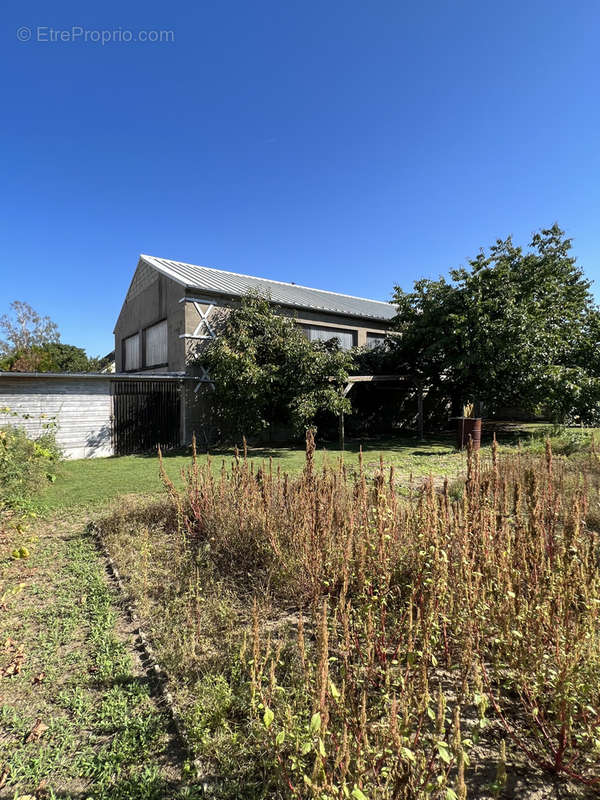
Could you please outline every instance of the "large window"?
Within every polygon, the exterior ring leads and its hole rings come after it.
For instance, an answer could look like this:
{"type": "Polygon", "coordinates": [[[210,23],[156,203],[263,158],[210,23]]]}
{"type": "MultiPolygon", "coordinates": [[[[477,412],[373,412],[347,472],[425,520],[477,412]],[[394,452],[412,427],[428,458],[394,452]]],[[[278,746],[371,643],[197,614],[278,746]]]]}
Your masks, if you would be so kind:
{"type": "Polygon", "coordinates": [[[168,359],[168,347],[167,320],[164,320],[146,329],[144,333],[145,337],[145,366],[150,367],[167,365],[168,359]]]}
{"type": "Polygon", "coordinates": [[[140,343],[139,334],[136,334],[123,340],[123,351],[124,371],[130,371],[140,369],[140,343]]]}
{"type": "Polygon", "coordinates": [[[384,344],[386,340],[385,334],[367,333],[366,340],[366,345],[368,349],[372,349],[384,344]]]}
{"type": "Polygon", "coordinates": [[[352,348],[356,343],[357,332],[353,330],[339,329],[330,327],[307,325],[304,324],[300,326],[304,333],[310,341],[320,340],[327,341],[333,338],[337,338],[342,349],[346,350],[352,348]]]}

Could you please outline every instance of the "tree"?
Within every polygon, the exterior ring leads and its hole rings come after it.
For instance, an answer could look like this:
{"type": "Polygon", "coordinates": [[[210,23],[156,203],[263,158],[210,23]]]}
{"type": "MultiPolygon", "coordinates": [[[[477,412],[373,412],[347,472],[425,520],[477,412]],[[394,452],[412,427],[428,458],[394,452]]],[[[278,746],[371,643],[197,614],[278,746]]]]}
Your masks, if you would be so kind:
{"type": "Polygon", "coordinates": [[[267,299],[251,293],[243,298],[240,306],[229,313],[218,336],[201,355],[200,360],[208,370],[215,387],[212,399],[213,412],[223,436],[236,436],[258,434],[276,426],[290,427],[298,433],[313,424],[318,414],[326,411],[335,414],[351,412],[350,404],[341,391],[352,363],[352,354],[340,350],[335,338],[328,342],[309,342],[292,319],[277,313],[267,299]]]}
{"type": "Polygon", "coordinates": [[[0,359],[0,371],[58,373],[86,373],[99,371],[101,361],[97,358],[89,358],[83,348],[58,342],[53,342],[38,346],[32,347],[29,351],[19,350],[5,357],[0,359]]]}
{"type": "Polygon", "coordinates": [[[558,416],[593,415],[597,406],[599,366],[596,346],[600,329],[598,314],[589,290],[590,284],[570,253],[571,242],[557,224],[534,235],[526,252],[514,245],[511,238],[496,241],[487,254],[483,251],[465,267],[450,271],[450,280],[418,280],[409,294],[395,287],[395,300],[399,309],[394,328],[401,335],[395,341],[394,351],[399,370],[404,369],[430,386],[432,391],[446,395],[456,414],[464,401],[473,400],[483,403],[489,413],[506,406],[519,406],[530,410],[541,403],[550,405],[558,416]]]}
{"type": "Polygon", "coordinates": [[[96,358],[89,358],[82,348],[60,342],[60,334],[57,326],[48,316],[42,317],[27,303],[15,301],[11,304],[12,314],[0,317],[0,329],[4,330],[5,340],[0,341],[0,371],[31,372],[91,372],[100,369],[100,361],[96,358]]]}
{"type": "Polygon", "coordinates": [[[10,305],[12,313],[3,315],[0,319],[0,328],[4,333],[5,339],[0,340],[0,355],[9,355],[17,352],[28,353],[35,347],[42,346],[46,344],[59,342],[60,336],[57,325],[47,316],[42,317],[27,303],[20,301],[13,301],[10,305]]]}

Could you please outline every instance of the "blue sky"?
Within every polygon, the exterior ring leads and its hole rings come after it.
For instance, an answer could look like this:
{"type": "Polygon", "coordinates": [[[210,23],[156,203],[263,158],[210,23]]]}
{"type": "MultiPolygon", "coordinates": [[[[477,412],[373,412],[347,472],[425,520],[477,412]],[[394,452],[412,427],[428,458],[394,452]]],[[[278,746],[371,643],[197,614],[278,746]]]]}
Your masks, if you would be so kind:
{"type": "Polygon", "coordinates": [[[598,45],[600,5],[594,2],[377,2],[151,2],[25,2],[5,5],[1,50],[3,123],[0,132],[2,179],[0,314],[12,299],[23,299],[58,322],[64,340],[99,355],[113,348],[112,329],[140,252],[387,300],[395,283],[408,289],[418,276],[436,277],[508,233],[524,244],[533,230],[556,221],[574,238],[574,251],[589,276],[599,281],[600,123],[598,45]],[[95,31],[173,31],[174,42],[94,42],[95,31]],[[88,40],[50,42],[48,28],[69,33],[74,26],[87,31],[88,40]],[[30,28],[31,40],[17,41],[17,28],[30,28]]]}

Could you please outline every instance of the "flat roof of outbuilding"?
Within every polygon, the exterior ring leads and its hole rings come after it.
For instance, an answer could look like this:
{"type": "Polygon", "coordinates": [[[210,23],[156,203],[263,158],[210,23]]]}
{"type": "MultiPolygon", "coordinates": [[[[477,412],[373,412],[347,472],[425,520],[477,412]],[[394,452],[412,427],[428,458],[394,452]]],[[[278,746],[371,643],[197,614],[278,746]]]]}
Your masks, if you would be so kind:
{"type": "Polygon", "coordinates": [[[96,379],[113,380],[150,380],[154,381],[159,380],[171,381],[178,380],[198,380],[198,378],[178,373],[47,373],[41,372],[35,373],[15,372],[0,372],[0,378],[28,378],[61,379],[88,379],[92,380],[96,379]]]}

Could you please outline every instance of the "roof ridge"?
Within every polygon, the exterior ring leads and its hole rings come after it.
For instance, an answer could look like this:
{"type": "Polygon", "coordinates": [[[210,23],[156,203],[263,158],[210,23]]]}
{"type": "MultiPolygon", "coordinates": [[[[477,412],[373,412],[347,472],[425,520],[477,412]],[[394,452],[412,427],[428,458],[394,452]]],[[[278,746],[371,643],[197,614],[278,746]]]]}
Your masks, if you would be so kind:
{"type": "Polygon", "coordinates": [[[182,262],[146,254],[140,254],[140,259],[166,262],[199,269],[207,269],[238,277],[253,279],[284,286],[291,286],[311,291],[315,291],[356,300],[361,300],[374,303],[378,303],[387,307],[393,304],[389,301],[384,301],[332,291],[290,282],[286,282],[268,278],[225,270],[220,268],[194,264],[187,262],[182,262]]]}

